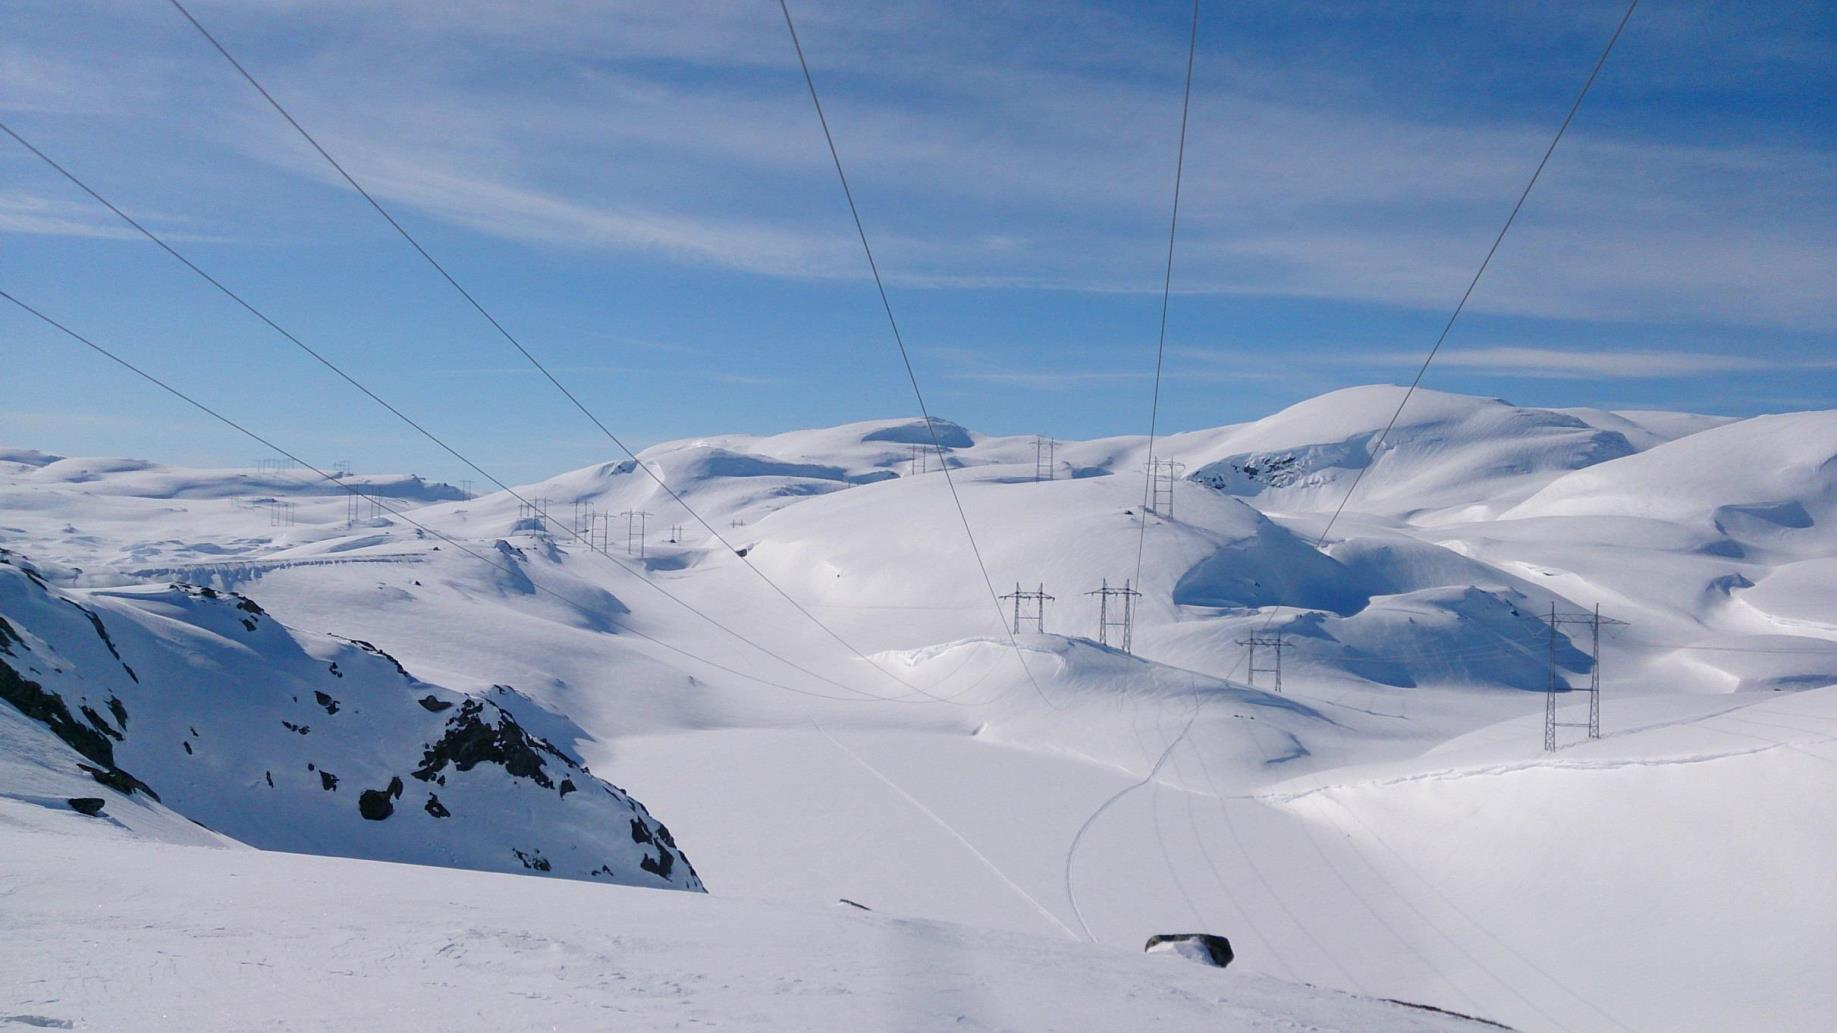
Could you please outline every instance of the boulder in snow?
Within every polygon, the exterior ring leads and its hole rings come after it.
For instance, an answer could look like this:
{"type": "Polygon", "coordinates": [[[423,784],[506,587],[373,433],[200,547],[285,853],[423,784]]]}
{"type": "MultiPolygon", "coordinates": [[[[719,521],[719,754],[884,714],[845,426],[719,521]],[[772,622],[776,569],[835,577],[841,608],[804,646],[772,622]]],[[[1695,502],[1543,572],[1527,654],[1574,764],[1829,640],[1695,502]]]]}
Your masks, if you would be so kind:
{"type": "Polygon", "coordinates": [[[1176,934],[1156,934],[1149,938],[1144,949],[1146,953],[1155,954],[1163,953],[1175,954],[1200,963],[1220,968],[1226,968],[1235,957],[1228,939],[1218,935],[1203,933],[1180,933],[1176,934]]]}

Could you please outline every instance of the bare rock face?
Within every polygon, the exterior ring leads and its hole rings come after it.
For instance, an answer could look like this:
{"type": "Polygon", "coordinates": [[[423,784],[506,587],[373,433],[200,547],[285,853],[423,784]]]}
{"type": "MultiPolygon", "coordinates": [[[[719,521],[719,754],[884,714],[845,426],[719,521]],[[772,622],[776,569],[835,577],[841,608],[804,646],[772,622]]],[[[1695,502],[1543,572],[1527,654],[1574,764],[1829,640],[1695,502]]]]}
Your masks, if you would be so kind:
{"type": "Polygon", "coordinates": [[[1151,954],[1166,953],[1175,954],[1200,963],[1223,969],[1233,961],[1234,955],[1229,940],[1221,936],[1205,933],[1180,933],[1176,934],[1157,934],[1148,938],[1144,951],[1151,954]]]}

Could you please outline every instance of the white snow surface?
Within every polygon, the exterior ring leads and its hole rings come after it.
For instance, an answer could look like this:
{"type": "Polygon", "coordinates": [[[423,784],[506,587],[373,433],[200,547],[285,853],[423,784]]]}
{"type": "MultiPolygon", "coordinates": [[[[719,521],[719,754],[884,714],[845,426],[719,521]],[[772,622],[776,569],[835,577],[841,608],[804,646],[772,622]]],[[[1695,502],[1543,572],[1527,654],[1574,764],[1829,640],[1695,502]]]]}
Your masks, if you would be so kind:
{"type": "Polygon", "coordinates": [[[257,1028],[327,1031],[430,1029],[498,1033],[509,1030],[1030,1030],[1049,1031],[1225,1028],[1253,1033],[1378,1030],[1400,1033],[1476,1033],[1491,1027],[1419,1009],[1123,951],[835,907],[793,908],[735,899],[292,854],[175,845],[80,825],[88,819],[0,802],[0,853],[8,934],[0,943],[0,1029],[186,1030],[231,1033],[257,1028]]]}
{"type": "MultiPolygon", "coordinates": [[[[492,702],[662,815],[716,899],[234,850],[205,851],[247,880],[346,881],[384,917],[354,936],[405,1002],[431,1016],[504,1014],[435,1000],[424,986],[452,977],[444,946],[481,951],[508,973],[481,994],[540,980],[551,1003],[629,979],[636,1010],[674,986],[676,1016],[768,1028],[1145,1028],[1292,1021],[1291,1028],[1404,1029],[1430,1012],[1307,1012],[1322,990],[1429,1004],[1531,1030],[1825,1030],[1837,1025],[1833,825],[1818,809],[1837,787],[1837,534],[1837,410],[1735,420],[1678,413],[1550,409],[1420,390],[1382,448],[1375,444],[1402,391],[1381,385],[1331,393],[1252,423],[1162,437],[1153,454],[1186,464],[1172,514],[1143,515],[1145,438],[1060,441],[1051,480],[1036,481],[1034,440],[936,426],[995,593],[1042,586],[1055,600],[1013,640],[963,539],[956,508],[920,420],[886,420],[762,437],[735,434],[669,443],[596,465],[517,488],[546,518],[503,491],[470,500],[402,490],[404,516],[357,514],[324,482],[294,494],[291,525],[240,489],[252,471],[169,471],[140,461],[68,460],[22,448],[0,451],[0,535],[63,591],[105,607],[136,607],[178,580],[248,595],[295,641],[367,640],[429,682],[492,702]],[[1560,750],[1542,751],[1542,712],[1551,656],[1563,685],[1588,685],[1590,640],[1576,624],[1552,641],[1539,616],[1596,608],[1616,620],[1601,637],[1602,739],[1584,736],[1585,695],[1561,694],[1560,750]],[[1170,957],[1130,958],[1151,933],[1226,934],[1238,957],[1223,973],[1170,957]],[[488,883],[500,918],[524,907],[545,917],[469,948],[435,899],[477,907],[488,883]],[[1094,642],[1102,582],[1138,587],[1132,654],[1094,642]],[[1253,680],[1240,639],[1281,634],[1284,692],[1276,695],[1260,649],[1253,680]],[[819,1022],[792,979],[837,988],[819,1022]],[[650,511],[640,556],[621,513],[650,511]],[[1322,542],[1328,519],[1362,470],[1357,493],[1322,542]],[[654,946],[642,963],[609,942],[654,946]],[[793,930],[829,946],[792,950],[793,930]]],[[[1,771],[39,787],[0,798],[27,831],[3,845],[31,856],[92,829],[99,865],[175,857],[206,836],[155,805],[109,804],[127,830],[56,807],[69,788],[41,745],[1,771]]],[[[35,930],[77,924],[71,886],[49,865],[37,868],[35,930]]],[[[305,1012],[304,1029],[363,1014],[339,1000],[305,1012]]],[[[155,909],[168,859],[132,874],[155,909]]],[[[275,973],[298,998],[320,985],[317,971],[275,973]]],[[[105,1016],[114,992],[97,984],[81,1015],[105,1016]]],[[[234,894],[206,920],[240,930],[234,894]]],[[[0,898],[1,918],[27,917],[18,894],[0,898]]],[[[577,1026],[588,1013],[555,1009],[550,1024],[577,1026]]]]}

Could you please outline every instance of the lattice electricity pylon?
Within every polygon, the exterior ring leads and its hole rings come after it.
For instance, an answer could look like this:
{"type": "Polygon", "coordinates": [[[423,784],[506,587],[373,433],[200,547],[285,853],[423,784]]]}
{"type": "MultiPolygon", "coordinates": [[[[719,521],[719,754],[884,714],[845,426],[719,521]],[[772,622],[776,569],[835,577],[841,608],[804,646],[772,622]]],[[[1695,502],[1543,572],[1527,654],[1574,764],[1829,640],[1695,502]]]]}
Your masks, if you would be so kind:
{"type": "Polygon", "coordinates": [[[1056,453],[1056,439],[1049,437],[1036,436],[1036,482],[1055,479],[1056,475],[1055,457],[1056,453]]]}
{"type": "Polygon", "coordinates": [[[1130,581],[1126,580],[1124,586],[1117,588],[1109,586],[1106,578],[1102,582],[1102,588],[1084,594],[1100,596],[1099,642],[1103,645],[1110,645],[1111,629],[1117,629],[1118,646],[1124,653],[1132,652],[1133,601],[1142,594],[1132,588],[1130,581]],[[1119,600],[1113,606],[1112,598],[1119,600]]]}
{"type": "Polygon", "coordinates": [[[295,522],[292,502],[276,500],[271,503],[269,508],[270,526],[292,526],[295,522]]]}
{"type": "Polygon", "coordinates": [[[1044,634],[1043,614],[1045,602],[1055,601],[1053,597],[1045,593],[1042,584],[1035,591],[1023,591],[1017,582],[1015,592],[999,597],[1004,600],[1013,599],[1013,616],[1012,631],[1016,634],[1020,633],[1022,624],[1028,621],[1034,622],[1039,633],[1044,634]]]}
{"type": "MultiPolygon", "coordinates": [[[[1549,625],[1548,678],[1545,704],[1544,749],[1551,752],[1557,749],[1557,727],[1582,727],[1587,729],[1587,737],[1592,740],[1600,739],[1600,628],[1604,625],[1625,625],[1629,622],[1601,616],[1599,604],[1591,613],[1558,614],[1553,602],[1549,615],[1538,618],[1549,625]],[[1556,717],[1556,700],[1558,681],[1556,658],[1556,646],[1560,626],[1565,625],[1587,625],[1590,629],[1590,683],[1586,690],[1589,695],[1588,721],[1584,722],[1557,722],[1556,717]]],[[[1577,691],[1564,682],[1563,691],[1577,691]]]]}
{"type": "Polygon", "coordinates": [[[585,534],[590,536],[595,518],[595,506],[591,501],[575,500],[573,504],[573,516],[572,529],[574,534],[578,535],[585,534]]]}
{"type": "Polygon", "coordinates": [[[471,500],[475,498],[474,481],[470,479],[462,479],[457,486],[464,500],[471,500]]]}
{"type": "Polygon", "coordinates": [[[1237,640],[1238,644],[1246,647],[1248,651],[1246,660],[1247,682],[1253,688],[1257,686],[1256,677],[1259,673],[1272,676],[1273,680],[1273,692],[1280,694],[1282,690],[1282,660],[1283,640],[1280,635],[1266,637],[1258,636],[1237,640]],[[1273,662],[1266,661],[1260,666],[1257,660],[1257,649],[1260,646],[1273,650],[1273,662]]]}
{"type": "Polygon", "coordinates": [[[909,475],[916,475],[929,472],[929,451],[926,446],[915,444],[910,446],[909,475]]]}
{"type": "Polygon", "coordinates": [[[534,500],[519,502],[517,520],[519,525],[530,524],[529,531],[533,534],[546,530],[547,498],[539,498],[534,500]]]}
{"type": "Polygon", "coordinates": [[[628,555],[635,554],[642,558],[644,553],[645,526],[649,513],[641,510],[628,510],[621,513],[628,521],[626,541],[628,555]]]}
{"type": "Polygon", "coordinates": [[[334,467],[334,476],[341,478],[345,478],[350,476],[352,472],[352,461],[348,459],[343,459],[335,462],[334,467]]]}
{"type": "Polygon", "coordinates": [[[611,514],[595,514],[592,519],[588,532],[588,543],[590,549],[604,553],[608,551],[609,547],[611,524],[611,514]]]}
{"type": "Polygon", "coordinates": [[[1177,461],[1157,458],[1150,461],[1147,467],[1149,482],[1149,510],[1165,518],[1172,518],[1174,511],[1174,489],[1180,473],[1184,471],[1185,464],[1177,461]]]}

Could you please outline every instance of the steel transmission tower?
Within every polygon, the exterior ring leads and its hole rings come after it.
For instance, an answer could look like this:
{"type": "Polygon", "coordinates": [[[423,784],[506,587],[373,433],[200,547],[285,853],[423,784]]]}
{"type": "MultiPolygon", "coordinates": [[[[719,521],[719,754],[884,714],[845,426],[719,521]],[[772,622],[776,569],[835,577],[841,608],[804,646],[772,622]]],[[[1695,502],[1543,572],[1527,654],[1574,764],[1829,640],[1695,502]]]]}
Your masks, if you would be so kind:
{"type": "Polygon", "coordinates": [[[1147,509],[1165,518],[1172,518],[1174,511],[1174,490],[1180,473],[1184,471],[1185,464],[1177,461],[1156,458],[1147,465],[1150,504],[1147,509]]]}
{"type": "MultiPolygon", "coordinates": [[[[1544,749],[1549,752],[1558,749],[1556,728],[1561,727],[1585,727],[1590,740],[1600,739],[1600,630],[1603,625],[1627,625],[1626,621],[1601,616],[1599,604],[1589,613],[1559,614],[1553,602],[1549,614],[1541,619],[1549,626],[1547,664],[1548,674],[1545,704],[1544,749]],[[1556,657],[1557,641],[1562,625],[1588,626],[1590,633],[1590,683],[1585,690],[1590,697],[1587,722],[1559,722],[1556,718],[1556,698],[1559,688],[1559,678],[1556,657]]],[[[1575,691],[1563,681],[1561,691],[1575,691]]]]}
{"type": "Polygon", "coordinates": [[[1104,578],[1101,588],[1084,594],[1098,596],[1100,600],[1099,629],[1098,639],[1101,645],[1110,645],[1113,628],[1117,639],[1116,645],[1126,654],[1132,651],[1133,602],[1141,595],[1127,579],[1121,588],[1110,587],[1104,578]]]}
{"type": "Polygon", "coordinates": [[[1044,480],[1052,480],[1056,478],[1055,456],[1056,452],[1056,439],[1049,437],[1036,436],[1035,446],[1036,450],[1036,482],[1044,480]]]}
{"type": "Polygon", "coordinates": [[[1282,693],[1282,662],[1283,640],[1281,635],[1267,637],[1255,636],[1238,640],[1238,644],[1246,647],[1248,651],[1246,663],[1248,682],[1253,688],[1257,686],[1256,677],[1259,673],[1269,675],[1273,678],[1272,691],[1278,694],[1282,693]],[[1259,667],[1256,650],[1260,646],[1273,650],[1273,661],[1266,661],[1259,667]]]}
{"type": "Polygon", "coordinates": [[[1017,582],[1015,592],[999,597],[1003,600],[1013,600],[1013,614],[1012,631],[1016,634],[1020,633],[1022,624],[1029,621],[1034,622],[1037,632],[1044,634],[1043,612],[1045,603],[1055,600],[1043,591],[1043,583],[1035,591],[1024,591],[1017,582]]]}

